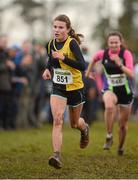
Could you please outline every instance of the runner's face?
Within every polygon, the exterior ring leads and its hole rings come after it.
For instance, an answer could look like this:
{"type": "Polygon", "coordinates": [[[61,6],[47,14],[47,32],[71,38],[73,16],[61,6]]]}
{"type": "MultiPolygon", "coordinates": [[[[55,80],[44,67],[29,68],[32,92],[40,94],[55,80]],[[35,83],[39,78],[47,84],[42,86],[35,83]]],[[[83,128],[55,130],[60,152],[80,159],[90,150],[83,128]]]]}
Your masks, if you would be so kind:
{"type": "Polygon", "coordinates": [[[118,50],[119,48],[120,50],[121,42],[119,37],[114,35],[115,36],[109,36],[108,41],[108,45],[109,49],[113,52],[117,52],[118,50]]]}
{"type": "Polygon", "coordinates": [[[69,30],[69,28],[68,30],[65,22],[56,20],[55,22],[54,20],[53,27],[53,33],[54,37],[57,41],[62,42],[66,40],[68,36],[69,30]]]}

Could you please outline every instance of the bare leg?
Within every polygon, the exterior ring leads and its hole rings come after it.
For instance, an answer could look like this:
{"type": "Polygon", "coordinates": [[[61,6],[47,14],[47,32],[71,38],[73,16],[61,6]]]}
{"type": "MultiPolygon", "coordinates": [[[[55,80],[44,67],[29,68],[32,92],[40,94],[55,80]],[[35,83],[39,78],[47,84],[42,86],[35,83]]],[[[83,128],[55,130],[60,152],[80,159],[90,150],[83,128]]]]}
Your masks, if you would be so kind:
{"type": "Polygon", "coordinates": [[[83,118],[80,117],[80,115],[82,110],[83,104],[81,104],[76,107],[69,107],[70,122],[72,128],[77,128],[81,130],[82,130],[86,128],[86,124],[83,118]]]}
{"type": "Polygon", "coordinates": [[[54,122],[53,120],[52,140],[54,154],[49,159],[49,165],[55,167],[56,169],[60,169],[62,166],[62,164],[60,160],[60,155],[62,143],[62,129],[63,119],[63,115],[65,110],[66,104],[66,98],[65,98],[58,96],[51,96],[50,100],[51,108],[54,122]]]}
{"type": "Polygon", "coordinates": [[[61,151],[62,141],[62,128],[63,120],[63,116],[66,106],[66,99],[58,96],[51,96],[50,102],[51,106],[51,108],[54,122],[53,120],[52,140],[53,148],[54,152],[59,152],[61,151]]]}
{"type": "Polygon", "coordinates": [[[103,96],[104,103],[105,107],[105,111],[104,116],[107,130],[108,135],[109,134],[111,134],[113,129],[113,124],[116,110],[117,96],[116,98],[115,94],[109,91],[107,91],[103,96]]]}
{"type": "Polygon", "coordinates": [[[109,150],[113,143],[113,139],[112,135],[113,127],[114,119],[116,111],[116,106],[117,98],[115,94],[109,91],[106,91],[104,95],[103,96],[104,103],[105,107],[105,111],[104,116],[106,125],[107,133],[106,137],[106,141],[103,147],[104,150],[109,150]]]}
{"type": "Polygon", "coordinates": [[[125,107],[127,106],[120,106],[119,108],[120,112],[119,125],[119,143],[118,148],[119,150],[123,149],[123,146],[125,141],[127,130],[127,125],[128,119],[130,115],[131,109],[131,105],[129,106],[125,107]]]}
{"type": "Polygon", "coordinates": [[[81,132],[80,147],[80,148],[84,148],[88,145],[89,141],[89,128],[87,123],[85,123],[84,119],[80,117],[81,112],[82,110],[83,104],[81,104],[76,107],[69,107],[70,120],[71,126],[72,128],[76,128],[80,130],[81,132]]]}

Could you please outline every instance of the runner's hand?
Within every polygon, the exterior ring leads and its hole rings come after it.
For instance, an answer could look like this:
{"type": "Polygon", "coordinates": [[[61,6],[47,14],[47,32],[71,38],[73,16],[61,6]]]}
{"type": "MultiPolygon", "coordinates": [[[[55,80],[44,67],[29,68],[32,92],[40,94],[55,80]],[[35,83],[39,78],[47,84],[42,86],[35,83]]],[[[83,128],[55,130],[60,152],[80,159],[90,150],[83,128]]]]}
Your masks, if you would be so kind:
{"type": "Polygon", "coordinates": [[[63,54],[56,51],[53,51],[52,49],[52,57],[59,60],[60,58],[60,60],[64,60],[65,58],[65,56],[63,54]]]}
{"type": "Polygon", "coordinates": [[[92,79],[96,80],[95,79],[95,75],[96,76],[94,72],[87,72],[86,70],[85,77],[92,79]]]}
{"type": "Polygon", "coordinates": [[[45,80],[51,79],[51,74],[49,70],[50,69],[46,69],[43,73],[42,78],[43,76],[44,81],[45,80]]]}

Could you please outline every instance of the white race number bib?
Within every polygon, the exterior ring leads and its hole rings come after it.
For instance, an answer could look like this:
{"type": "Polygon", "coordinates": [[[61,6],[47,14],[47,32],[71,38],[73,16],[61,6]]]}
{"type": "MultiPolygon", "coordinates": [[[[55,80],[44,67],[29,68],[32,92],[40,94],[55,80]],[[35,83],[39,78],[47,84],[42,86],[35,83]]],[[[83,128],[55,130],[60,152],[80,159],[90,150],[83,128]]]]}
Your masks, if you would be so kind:
{"type": "Polygon", "coordinates": [[[65,70],[57,68],[58,69],[54,69],[54,73],[53,80],[54,83],[66,85],[67,84],[72,84],[73,83],[73,79],[72,74],[69,70],[65,70]]]}
{"type": "Polygon", "coordinates": [[[125,85],[126,81],[126,76],[123,74],[114,74],[116,75],[111,75],[107,78],[108,80],[108,84],[114,86],[120,86],[125,85]]]}

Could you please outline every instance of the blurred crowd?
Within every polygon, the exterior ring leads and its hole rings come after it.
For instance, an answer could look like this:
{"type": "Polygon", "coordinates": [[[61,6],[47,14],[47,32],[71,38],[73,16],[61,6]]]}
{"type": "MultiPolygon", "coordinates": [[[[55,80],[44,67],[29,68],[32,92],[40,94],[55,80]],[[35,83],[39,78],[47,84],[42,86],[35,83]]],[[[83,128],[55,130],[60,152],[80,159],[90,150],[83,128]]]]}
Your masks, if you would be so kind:
{"type": "Polygon", "coordinates": [[[35,42],[24,41],[21,46],[15,45],[8,47],[8,40],[7,36],[3,35],[0,38],[0,129],[3,130],[20,128],[27,127],[40,127],[45,119],[52,121],[51,116],[49,105],[49,97],[52,86],[51,81],[44,81],[42,78],[42,73],[45,68],[46,62],[47,62],[47,58],[46,54],[45,47],[42,41],[33,41],[35,42]],[[45,114],[41,112],[44,110],[45,114]]]}
{"type": "MultiPolygon", "coordinates": [[[[50,80],[44,81],[42,78],[42,74],[45,68],[47,61],[47,54],[45,48],[46,42],[35,40],[32,42],[28,41],[24,41],[21,46],[16,45],[8,46],[8,39],[6,35],[1,35],[0,38],[0,130],[13,130],[19,128],[26,128],[30,127],[39,128],[46,122],[52,123],[52,119],[51,110],[49,104],[49,99],[52,88],[52,83],[50,80]]],[[[101,96],[102,82],[102,67],[98,65],[95,69],[96,73],[96,81],[84,77],[86,100],[82,113],[82,115],[85,119],[90,126],[94,120],[97,120],[97,112],[103,108],[102,100],[101,96]]],[[[135,79],[135,86],[136,96],[135,98],[133,112],[138,120],[138,81],[136,77],[135,79]]],[[[86,47],[82,47],[83,54],[86,61],[87,66],[91,58],[88,54],[88,50],[86,47]]],[[[135,76],[138,77],[138,63],[135,66],[135,76]]],[[[65,120],[68,120],[68,113],[66,110],[65,115],[65,120]]]]}

